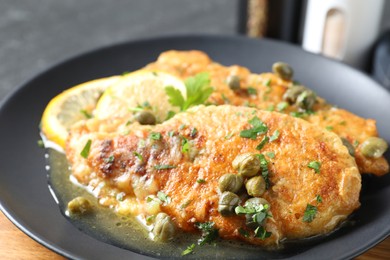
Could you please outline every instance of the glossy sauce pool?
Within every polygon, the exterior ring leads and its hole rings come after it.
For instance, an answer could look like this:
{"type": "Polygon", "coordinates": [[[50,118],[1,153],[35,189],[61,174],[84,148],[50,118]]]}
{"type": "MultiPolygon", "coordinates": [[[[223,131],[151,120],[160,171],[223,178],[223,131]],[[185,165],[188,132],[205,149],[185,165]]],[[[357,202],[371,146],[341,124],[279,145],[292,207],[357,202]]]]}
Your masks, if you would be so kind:
{"type": "MultiPolygon", "coordinates": [[[[174,240],[164,243],[155,242],[150,239],[148,232],[144,226],[134,217],[130,216],[120,216],[116,214],[109,208],[101,206],[97,203],[97,199],[84,188],[72,182],[70,176],[69,166],[64,154],[48,147],[47,151],[49,176],[49,188],[63,215],[75,226],[83,232],[101,241],[138,253],[158,258],[172,258],[181,257],[183,251],[192,244],[197,244],[197,240],[201,237],[201,234],[191,234],[178,232],[174,240]],[[79,195],[88,198],[93,205],[93,213],[87,215],[76,217],[69,217],[66,213],[67,208],[67,203],[79,195]]],[[[337,233],[337,231],[331,235],[284,243],[277,249],[270,250],[245,244],[238,241],[230,241],[216,240],[214,244],[210,245],[196,246],[192,254],[184,256],[187,258],[217,259],[258,259],[281,258],[291,257],[309,249],[322,241],[329,239],[337,233]]]]}

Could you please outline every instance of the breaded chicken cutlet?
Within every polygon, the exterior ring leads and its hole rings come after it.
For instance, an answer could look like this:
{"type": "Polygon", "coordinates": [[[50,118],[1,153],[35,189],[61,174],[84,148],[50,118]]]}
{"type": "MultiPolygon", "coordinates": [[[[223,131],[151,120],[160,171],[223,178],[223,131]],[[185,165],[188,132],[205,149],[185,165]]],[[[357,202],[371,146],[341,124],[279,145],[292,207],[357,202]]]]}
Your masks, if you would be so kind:
{"type": "Polygon", "coordinates": [[[361,178],[355,161],[337,135],[301,119],[275,112],[264,111],[246,107],[221,105],[217,106],[197,106],[155,126],[144,126],[134,123],[129,126],[129,132],[125,136],[115,131],[124,121],[90,119],[77,124],[71,129],[66,148],[66,155],[72,167],[72,174],[80,183],[99,191],[98,198],[101,204],[113,207],[118,213],[147,216],[166,214],[175,227],[188,232],[196,232],[201,224],[212,226],[222,238],[243,240],[257,245],[274,245],[285,238],[303,238],[330,232],[359,206],[359,196],[361,185],[361,178]],[[254,178],[263,178],[262,190],[252,190],[250,184],[254,178]],[[79,154],[87,142],[90,146],[89,153],[83,157],[79,154]],[[233,180],[233,186],[220,180],[227,176],[233,180]],[[158,198],[161,202],[157,208],[151,205],[158,198]],[[119,202],[116,198],[118,193],[125,194],[119,202]]]}
{"type": "Polygon", "coordinates": [[[371,173],[379,176],[389,172],[389,164],[383,156],[372,155],[372,150],[367,149],[367,145],[378,141],[378,135],[375,120],[362,118],[346,110],[332,106],[309,90],[299,85],[295,85],[291,78],[285,77],[285,79],[273,73],[253,74],[246,67],[232,66],[227,67],[212,61],[206,54],[200,51],[168,51],[161,54],[156,61],[146,66],[145,69],[163,71],[173,74],[183,79],[204,71],[209,73],[214,91],[208,100],[210,104],[229,104],[237,106],[249,106],[267,110],[273,110],[299,117],[339,135],[345,144],[350,147],[350,151],[354,157],[361,173],[371,173]]]}

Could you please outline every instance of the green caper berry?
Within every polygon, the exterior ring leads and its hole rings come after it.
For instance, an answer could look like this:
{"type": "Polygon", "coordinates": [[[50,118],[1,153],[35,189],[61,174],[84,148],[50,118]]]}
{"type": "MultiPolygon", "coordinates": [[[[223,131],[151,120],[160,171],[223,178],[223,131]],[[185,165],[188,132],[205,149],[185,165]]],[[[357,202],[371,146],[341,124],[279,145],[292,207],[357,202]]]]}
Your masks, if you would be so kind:
{"type": "Polygon", "coordinates": [[[91,213],[93,208],[89,200],[85,198],[80,196],[81,197],[77,197],[70,201],[67,206],[69,213],[72,214],[83,215],[91,213]]]}
{"type": "Polygon", "coordinates": [[[138,113],[135,118],[141,125],[155,125],[156,123],[156,119],[154,115],[150,112],[148,111],[142,111],[138,113]]]}
{"type": "Polygon", "coordinates": [[[159,241],[164,242],[169,240],[173,238],[176,231],[175,226],[170,217],[165,213],[160,212],[162,213],[158,213],[155,219],[154,227],[152,233],[153,231],[154,239],[155,241],[159,241]]]}
{"type": "Polygon", "coordinates": [[[240,200],[239,196],[234,193],[227,191],[226,191],[222,193],[219,200],[218,210],[222,216],[228,216],[233,214],[235,207],[239,205],[240,201],[240,200]]]}
{"type": "Polygon", "coordinates": [[[231,90],[236,90],[240,89],[240,78],[238,76],[234,75],[230,75],[230,77],[229,75],[226,81],[228,85],[231,90]]]}
{"type": "Polygon", "coordinates": [[[355,155],[355,149],[353,145],[345,138],[341,138],[343,144],[347,149],[350,155],[354,157],[355,155]]]}
{"type": "Polygon", "coordinates": [[[253,177],[246,182],[245,186],[247,190],[247,193],[251,196],[258,197],[264,194],[264,193],[266,189],[266,184],[264,178],[261,176],[257,176],[253,177]]]}
{"type": "Polygon", "coordinates": [[[261,166],[260,161],[256,155],[254,154],[248,153],[244,153],[246,154],[241,154],[239,155],[233,160],[232,165],[238,172],[241,175],[245,177],[252,177],[256,175],[259,171],[261,166]]]}
{"type": "Polygon", "coordinates": [[[303,86],[299,85],[294,85],[290,87],[289,87],[286,91],[283,96],[283,100],[287,101],[290,105],[295,104],[299,95],[305,91],[307,89],[303,86]]]}
{"type": "Polygon", "coordinates": [[[274,73],[284,80],[286,80],[288,81],[292,79],[293,75],[293,70],[289,64],[282,62],[277,62],[273,64],[272,69],[274,73]]]}
{"type": "Polygon", "coordinates": [[[283,100],[287,101],[290,105],[295,104],[300,108],[307,110],[311,110],[317,100],[317,96],[316,95],[312,90],[308,89],[303,86],[299,85],[294,85],[290,87],[289,87],[283,96],[283,100]]]}
{"type": "Polygon", "coordinates": [[[364,141],[361,145],[360,148],[363,155],[369,157],[374,158],[378,158],[382,156],[386,151],[388,149],[388,145],[386,141],[384,139],[376,137],[370,137],[364,141]]]}
{"type": "Polygon", "coordinates": [[[219,180],[219,188],[221,192],[229,191],[234,193],[239,191],[242,186],[243,182],[243,179],[241,175],[235,174],[226,174],[222,176],[221,176],[219,180]]]}

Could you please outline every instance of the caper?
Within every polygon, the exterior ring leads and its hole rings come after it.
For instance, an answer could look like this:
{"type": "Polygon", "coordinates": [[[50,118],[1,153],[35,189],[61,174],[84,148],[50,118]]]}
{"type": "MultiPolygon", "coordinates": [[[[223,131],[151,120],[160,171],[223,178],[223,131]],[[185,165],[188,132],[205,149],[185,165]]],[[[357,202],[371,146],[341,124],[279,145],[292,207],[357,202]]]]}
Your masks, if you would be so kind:
{"type": "Polygon", "coordinates": [[[273,64],[272,69],[274,73],[284,80],[291,80],[293,76],[293,70],[289,64],[282,62],[277,62],[273,64]]]}
{"type": "Polygon", "coordinates": [[[386,151],[388,149],[388,145],[386,141],[384,139],[376,137],[370,137],[364,141],[361,145],[361,151],[363,155],[368,157],[377,158],[381,157],[386,151]]]}
{"type": "Polygon", "coordinates": [[[236,90],[240,89],[240,78],[238,76],[234,75],[231,75],[227,77],[226,81],[228,85],[231,90],[236,90]]]}
{"type": "Polygon", "coordinates": [[[295,104],[300,108],[307,110],[311,110],[314,105],[317,99],[316,95],[312,90],[308,89],[303,86],[299,85],[293,85],[285,92],[283,96],[283,100],[287,101],[290,104],[295,104]]]}
{"type": "Polygon", "coordinates": [[[85,198],[80,196],[75,198],[68,203],[67,207],[70,214],[75,214],[82,215],[87,214],[92,212],[92,206],[89,200],[85,198]]]}
{"type": "Polygon", "coordinates": [[[151,112],[147,111],[142,111],[138,113],[137,112],[135,119],[142,125],[155,125],[156,123],[156,118],[151,112]]]}
{"type": "Polygon", "coordinates": [[[239,191],[242,186],[243,182],[243,179],[241,175],[235,174],[226,174],[222,176],[221,176],[219,180],[219,188],[221,192],[229,191],[234,192],[234,193],[239,191]]]}
{"type": "Polygon", "coordinates": [[[266,188],[266,184],[264,178],[261,176],[257,176],[253,177],[246,182],[245,186],[247,190],[247,193],[251,196],[258,197],[262,195],[265,192],[266,188]]]}
{"type": "Polygon", "coordinates": [[[244,153],[246,154],[241,154],[239,155],[233,160],[232,165],[238,172],[240,174],[245,177],[252,177],[256,175],[259,171],[261,166],[260,161],[256,155],[254,154],[248,153],[244,153]]]}
{"type": "Polygon", "coordinates": [[[349,153],[351,156],[355,156],[355,149],[353,145],[345,138],[341,138],[343,145],[347,148],[349,153]]]}
{"type": "Polygon", "coordinates": [[[240,203],[240,199],[239,196],[234,193],[227,191],[226,191],[222,193],[219,200],[218,210],[222,216],[227,216],[231,215],[234,211],[235,207],[240,203]]]}
{"type": "Polygon", "coordinates": [[[170,217],[165,213],[159,212],[156,217],[153,230],[154,240],[164,242],[169,240],[173,238],[176,230],[175,226],[173,222],[170,217]]]}

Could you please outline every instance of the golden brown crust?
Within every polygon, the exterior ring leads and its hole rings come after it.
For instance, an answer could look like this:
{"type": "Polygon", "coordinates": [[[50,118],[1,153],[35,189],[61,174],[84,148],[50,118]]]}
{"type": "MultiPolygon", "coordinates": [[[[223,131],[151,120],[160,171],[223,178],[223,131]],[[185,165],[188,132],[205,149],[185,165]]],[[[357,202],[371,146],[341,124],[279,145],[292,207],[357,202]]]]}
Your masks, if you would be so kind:
{"type": "MultiPolygon", "coordinates": [[[[292,82],[283,80],[271,73],[253,74],[246,68],[235,65],[227,67],[214,62],[204,53],[200,51],[172,51],[163,52],[159,57],[156,62],[149,64],[145,68],[151,70],[162,70],[173,74],[184,79],[200,72],[207,71],[211,77],[211,84],[215,90],[208,101],[213,104],[227,104],[249,106],[253,106],[260,109],[265,109],[276,108],[279,103],[283,101],[283,96],[286,91],[292,84],[292,82]],[[238,91],[231,90],[226,83],[226,78],[230,75],[235,75],[239,76],[242,90],[238,91]],[[257,94],[248,94],[247,88],[251,87],[257,90],[257,94]],[[268,87],[266,83],[270,83],[268,87]]],[[[379,176],[389,172],[389,165],[384,157],[376,158],[370,158],[363,156],[360,152],[360,144],[365,141],[368,137],[378,136],[376,128],[375,121],[371,119],[364,119],[345,110],[334,107],[328,104],[322,99],[318,97],[318,102],[313,109],[315,113],[304,116],[304,119],[321,127],[329,129],[341,137],[345,138],[355,145],[355,151],[357,155],[356,161],[361,173],[371,173],[379,176]]],[[[298,110],[294,105],[281,112],[288,113],[298,110]]]]}
{"type": "Polygon", "coordinates": [[[171,198],[171,203],[162,206],[162,210],[172,216],[177,226],[186,231],[195,231],[194,222],[214,221],[221,237],[229,239],[242,239],[255,244],[265,245],[274,244],[284,238],[301,238],[329,232],[359,206],[360,176],[355,162],[341,142],[338,136],[305,121],[278,113],[256,110],[250,108],[230,106],[200,106],[194,108],[152,128],[132,124],[128,135],[102,131],[97,125],[107,124],[109,130],[118,122],[89,120],[74,127],[68,140],[66,152],[75,177],[83,184],[98,188],[100,182],[106,185],[100,190],[99,197],[102,204],[117,207],[123,212],[133,214],[145,213],[146,196],[162,191],[171,198]],[[222,217],[217,210],[219,196],[218,179],[225,173],[237,173],[232,166],[232,162],[237,155],[248,152],[257,153],[275,152],[275,158],[268,158],[271,186],[264,196],[271,204],[271,211],[274,220],[267,220],[266,229],[274,234],[267,239],[246,238],[239,234],[239,229],[245,227],[244,217],[222,217]],[[239,132],[252,126],[247,121],[254,117],[258,117],[267,125],[269,137],[277,130],[281,133],[278,139],[265,145],[260,152],[256,148],[263,136],[254,140],[240,137],[239,132]],[[318,212],[312,223],[303,222],[303,216],[307,204],[318,206],[318,212]],[[87,159],[82,158],[79,153],[88,139],[92,140],[92,147],[87,159]],[[321,161],[320,174],[307,166],[310,161],[321,161]],[[114,199],[117,192],[126,192],[126,199],[123,203],[114,199]],[[161,133],[161,139],[157,141],[148,138],[151,131],[161,133]],[[184,138],[190,143],[190,152],[183,152],[182,147],[184,138]],[[156,165],[169,165],[175,167],[168,169],[156,169],[156,165]],[[206,183],[198,184],[196,179],[204,179],[206,183]],[[316,202],[317,195],[322,196],[322,202],[316,202]],[[143,158],[135,156],[135,152],[143,158]]]}

